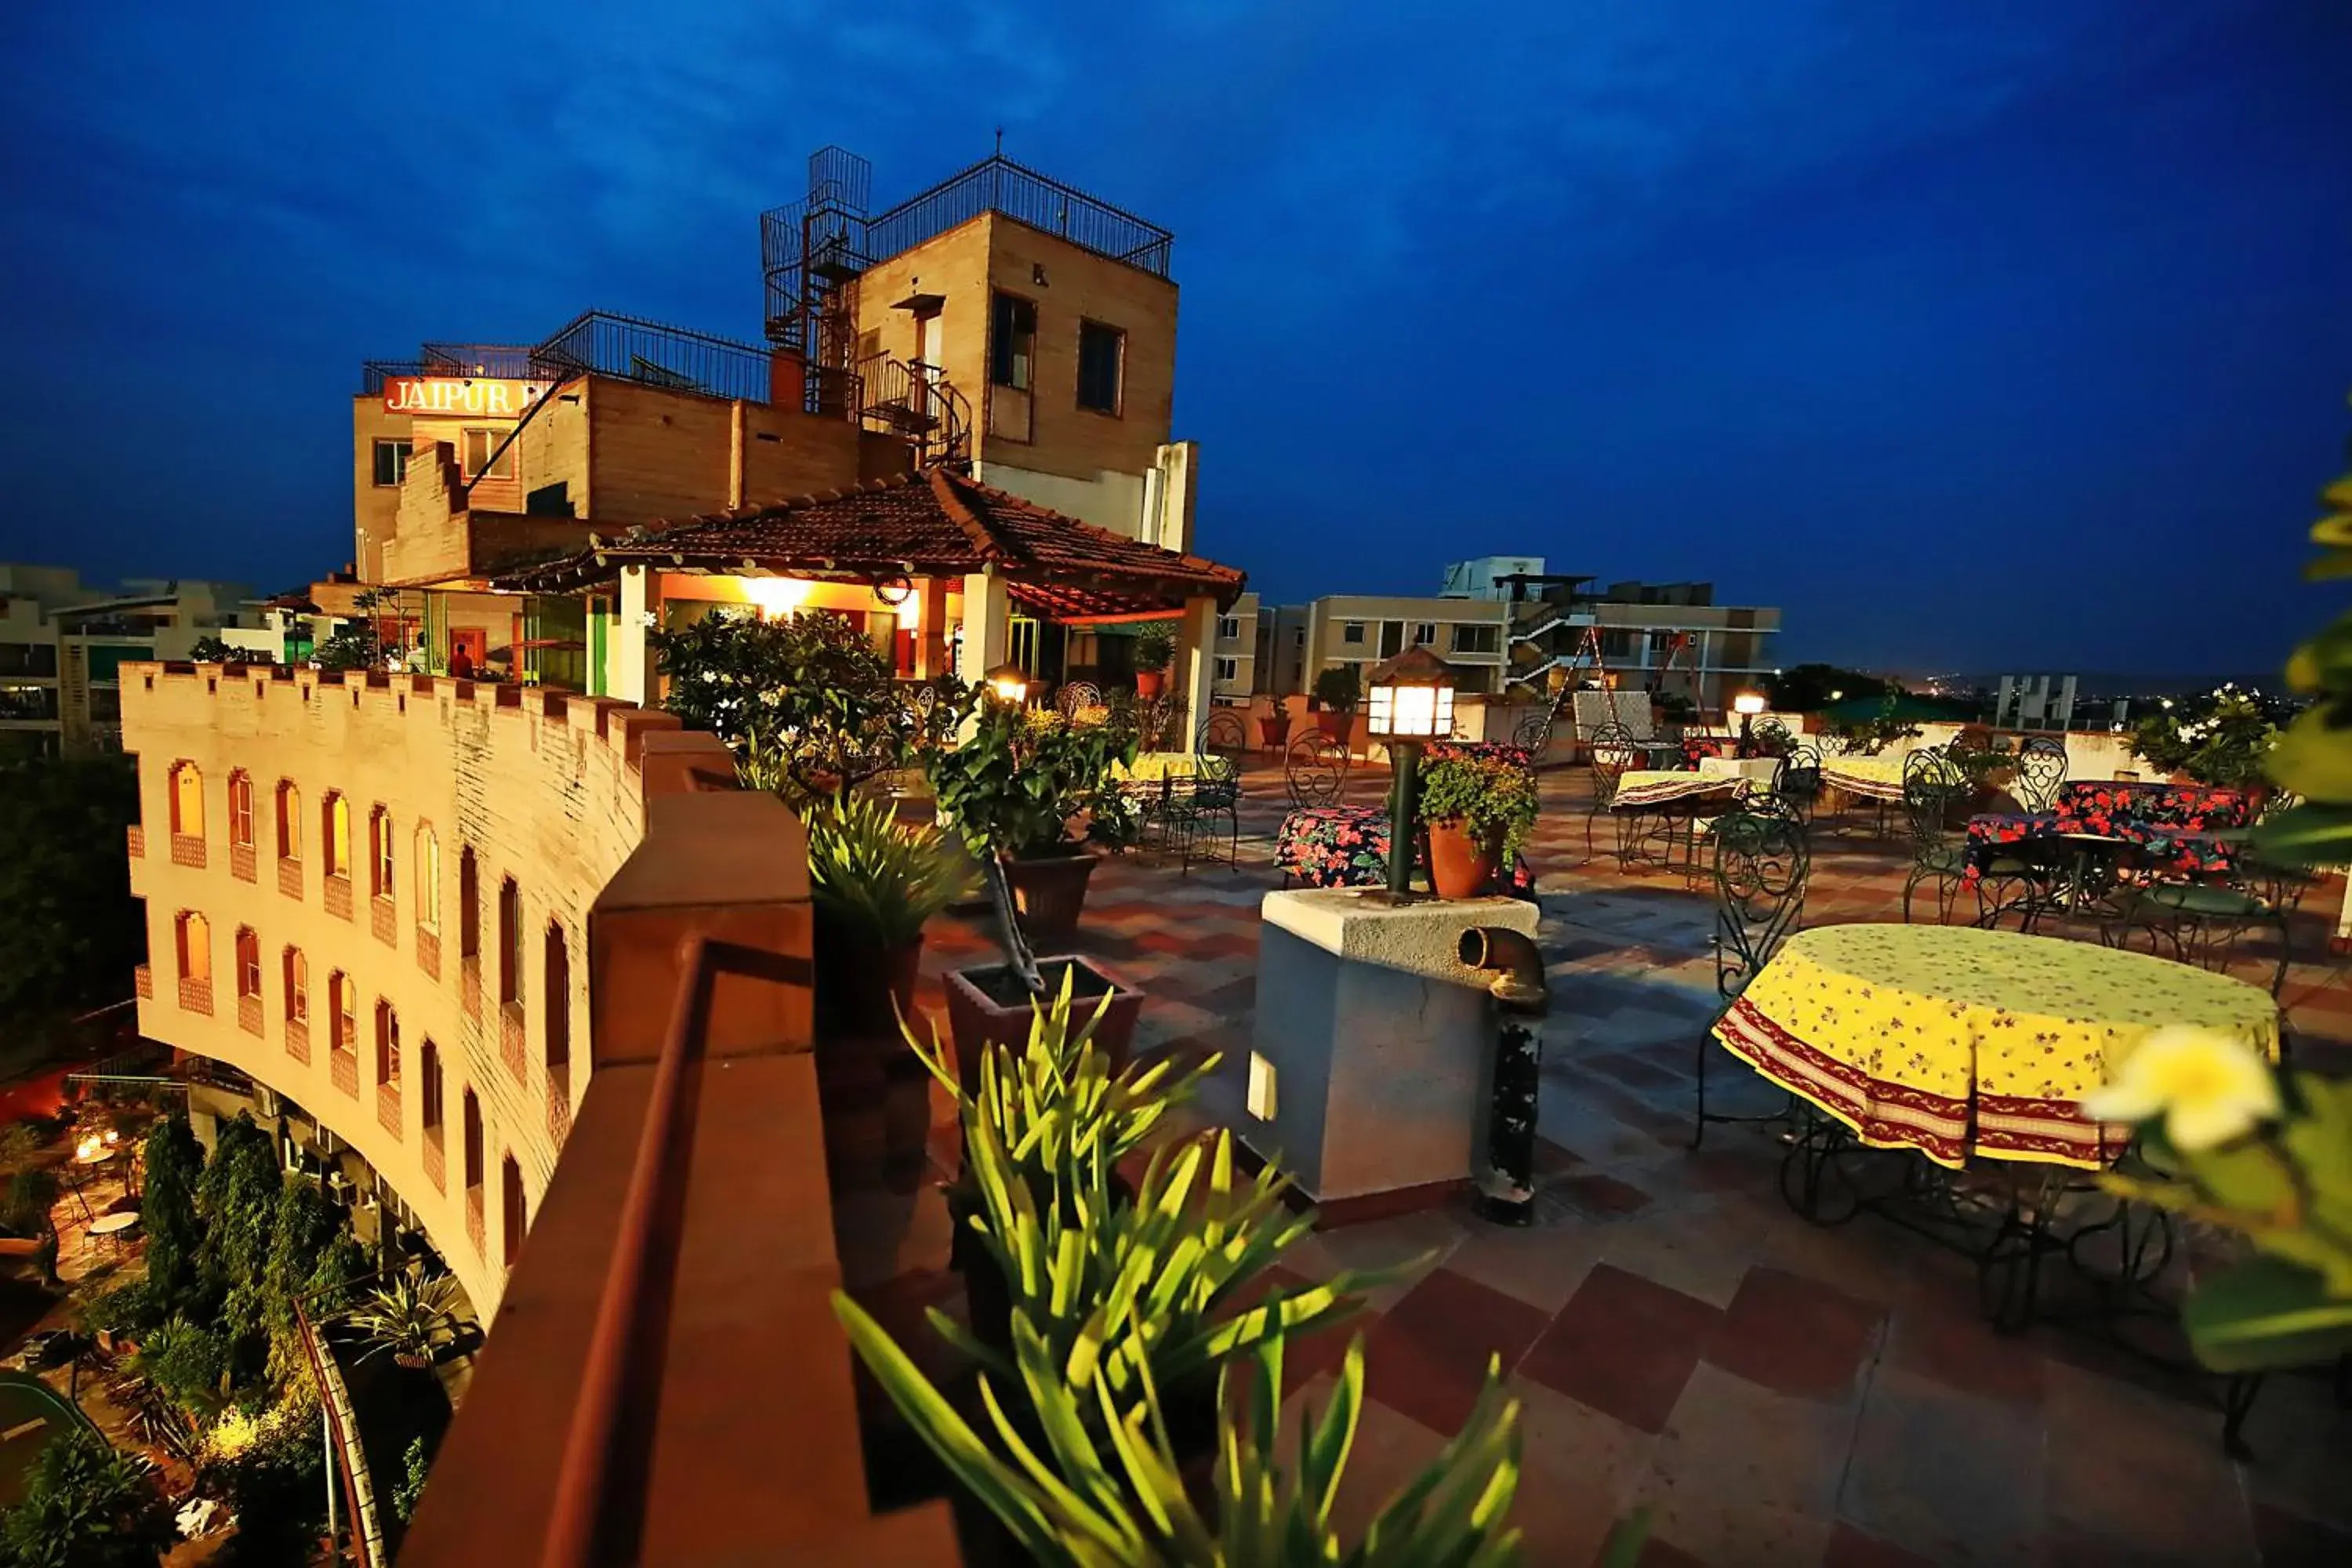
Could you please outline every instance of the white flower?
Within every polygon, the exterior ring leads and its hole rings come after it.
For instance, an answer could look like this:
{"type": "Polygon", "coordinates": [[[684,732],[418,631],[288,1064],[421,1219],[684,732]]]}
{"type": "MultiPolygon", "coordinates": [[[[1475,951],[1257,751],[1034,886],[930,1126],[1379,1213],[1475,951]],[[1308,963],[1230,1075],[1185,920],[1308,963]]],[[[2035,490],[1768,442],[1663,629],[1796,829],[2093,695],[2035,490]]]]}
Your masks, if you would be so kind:
{"type": "Polygon", "coordinates": [[[2231,1141],[2279,1116],[2283,1108],[2278,1085],[2268,1063],[2242,1039],[2196,1026],[2174,1026],[2153,1032],[2134,1047],[2108,1083],[2083,1098],[2084,1114],[2105,1122],[2140,1122],[2163,1115],[2167,1137],[2178,1149],[2192,1152],[2231,1141]]]}

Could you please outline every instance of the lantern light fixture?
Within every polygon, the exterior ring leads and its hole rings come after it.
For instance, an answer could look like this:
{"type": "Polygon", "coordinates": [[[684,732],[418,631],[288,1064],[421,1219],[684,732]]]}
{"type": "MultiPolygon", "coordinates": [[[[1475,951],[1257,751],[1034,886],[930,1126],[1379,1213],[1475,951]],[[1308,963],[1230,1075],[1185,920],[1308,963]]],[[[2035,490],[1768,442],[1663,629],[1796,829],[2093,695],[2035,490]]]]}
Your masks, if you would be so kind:
{"type": "Polygon", "coordinates": [[[992,695],[998,700],[1011,706],[1025,705],[1030,684],[1029,673],[1017,664],[1008,661],[987,671],[984,679],[992,695]]]}

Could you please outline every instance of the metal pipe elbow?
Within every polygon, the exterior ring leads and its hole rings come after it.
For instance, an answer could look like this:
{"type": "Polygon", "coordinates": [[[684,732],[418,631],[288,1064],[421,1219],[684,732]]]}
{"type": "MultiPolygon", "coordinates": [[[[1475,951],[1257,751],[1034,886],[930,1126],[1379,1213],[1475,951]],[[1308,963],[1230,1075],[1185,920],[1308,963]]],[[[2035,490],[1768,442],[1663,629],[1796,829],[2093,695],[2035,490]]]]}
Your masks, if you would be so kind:
{"type": "Polygon", "coordinates": [[[1528,936],[1506,928],[1476,926],[1465,929],[1457,942],[1457,956],[1467,966],[1487,973],[1490,994],[1498,1004],[1512,1011],[1537,1016],[1548,1011],[1549,997],[1543,959],[1539,949],[1528,936]]]}

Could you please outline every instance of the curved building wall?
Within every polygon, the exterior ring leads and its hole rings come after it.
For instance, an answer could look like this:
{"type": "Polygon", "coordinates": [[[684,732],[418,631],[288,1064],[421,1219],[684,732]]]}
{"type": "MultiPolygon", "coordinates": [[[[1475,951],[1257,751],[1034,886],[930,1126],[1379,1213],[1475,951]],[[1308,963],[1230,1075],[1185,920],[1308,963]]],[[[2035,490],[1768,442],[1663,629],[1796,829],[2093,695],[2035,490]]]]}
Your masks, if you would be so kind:
{"type": "Polygon", "coordinates": [[[124,668],[123,746],[138,755],[142,822],[131,833],[131,890],[144,900],[151,961],[139,977],[141,1030],[149,1037],[233,1065],[297,1103],[367,1160],[416,1215],[486,1321],[494,1314],[511,1258],[550,1179],[591,1066],[586,918],[596,897],[646,833],[640,757],[645,731],[676,728],[671,717],[570,694],[395,675],[149,664],[124,668]]]}

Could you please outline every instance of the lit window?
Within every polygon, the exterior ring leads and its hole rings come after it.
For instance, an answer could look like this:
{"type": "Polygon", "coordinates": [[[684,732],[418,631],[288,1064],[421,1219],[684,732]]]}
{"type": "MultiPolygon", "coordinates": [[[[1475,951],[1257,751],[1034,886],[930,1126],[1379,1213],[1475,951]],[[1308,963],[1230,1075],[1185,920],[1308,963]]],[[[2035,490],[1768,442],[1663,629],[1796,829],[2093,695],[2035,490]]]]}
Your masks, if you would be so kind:
{"type": "Polygon", "coordinates": [[[227,793],[230,842],[233,847],[250,850],[254,845],[252,783],[249,773],[241,770],[231,773],[227,793]]]}
{"type": "Polygon", "coordinates": [[[395,855],[392,820],[387,808],[378,805],[372,810],[370,820],[372,863],[371,894],[375,899],[389,900],[394,897],[395,855]]]}
{"type": "Polygon", "coordinates": [[[170,821],[172,834],[202,838],[205,831],[202,772],[192,763],[183,761],[173,765],[170,776],[170,821]]]}
{"type": "Polygon", "coordinates": [[[182,911],[177,917],[175,933],[179,975],[184,980],[208,984],[211,978],[209,952],[209,926],[205,917],[194,911],[182,911]]]}
{"type": "Polygon", "coordinates": [[[351,830],[348,801],[339,793],[328,795],[322,808],[322,836],[325,876],[349,879],[351,870],[351,830]]]}
{"type": "Polygon", "coordinates": [[[420,826],[415,835],[416,881],[415,891],[417,926],[427,932],[437,932],[440,892],[440,860],[437,837],[429,826],[420,826]]]}
{"type": "Polygon", "coordinates": [[[1083,409],[1117,416],[1121,411],[1125,332],[1116,328],[1091,321],[1081,322],[1079,336],[1077,405],[1083,409]]]}
{"type": "Polygon", "coordinates": [[[257,935],[251,927],[241,927],[235,937],[237,990],[239,1000],[250,997],[257,1000],[261,994],[261,964],[257,935]]]}
{"type": "Polygon", "coordinates": [[[377,439],[373,444],[373,485],[380,487],[397,486],[403,482],[413,448],[411,441],[404,439],[377,439]]]}
{"type": "Polygon", "coordinates": [[[990,379],[993,384],[1024,392],[1030,389],[1036,321],[1034,305],[1029,300],[1000,292],[992,297],[990,379]]]}
{"type": "Polygon", "coordinates": [[[300,797],[299,790],[290,781],[281,780],[276,789],[278,855],[282,859],[299,860],[302,853],[300,825],[300,797]]]}
{"type": "Polygon", "coordinates": [[[510,433],[507,430],[489,428],[467,428],[463,431],[464,474],[469,479],[510,479],[516,475],[515,451],[509,445],[502,453],[499,448],[510,433]]]}
{"type": "Polygon", "coordinates": [[[283,950],[282,963],[287,1016],[289,1023],[307,1025],[309,1021],[307,961],[299,950],[290,946],[283,950]]]}

